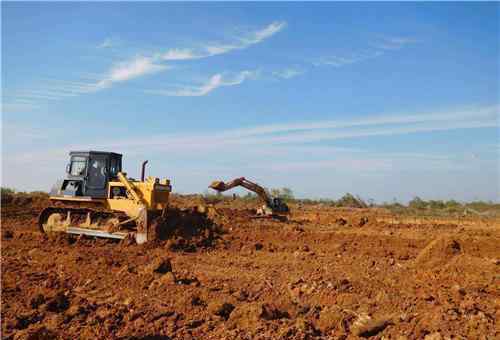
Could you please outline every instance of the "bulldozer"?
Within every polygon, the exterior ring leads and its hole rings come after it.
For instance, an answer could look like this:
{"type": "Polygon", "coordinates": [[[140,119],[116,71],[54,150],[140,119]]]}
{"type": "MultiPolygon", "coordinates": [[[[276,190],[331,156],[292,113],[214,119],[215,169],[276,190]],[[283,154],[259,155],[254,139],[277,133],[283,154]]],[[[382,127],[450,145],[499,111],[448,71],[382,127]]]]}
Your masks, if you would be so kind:
{"type": "Polygon", "coordinates": [[[57,181],[50,192],[49,197],[51,204],[40,213],[38,220],[39,230],[44,233],[57,232],[65,232],[71,234],[118,239],[133,239],[139,244],[155,240],[158,236],[162,225],[166,218],[170,195],[172,188],[169,179],[161,179],[149,176],[145,179],[146,160],[142,163],[140,180],[127,177],[126,173],[122,171],[122,155],[114,152],[90,151],[70,151],[69,156],[69,162],[66,167],[66,174],[64,179],[57,181]]]}
{"type": "Polygon", "coordinates": [[[272,217],[282,219],[289,211],[288,205],[279,197],[274,197],[269,194],[266,189],[256,183],[249,181],[244,177],[240,177],[228,182],[218,181],[213,181],[209,187],[219,192],[223,192],[239,186],[257,194],[260,199],[263,203],[263,205],[257,209],[256,217],[272,217]]]}

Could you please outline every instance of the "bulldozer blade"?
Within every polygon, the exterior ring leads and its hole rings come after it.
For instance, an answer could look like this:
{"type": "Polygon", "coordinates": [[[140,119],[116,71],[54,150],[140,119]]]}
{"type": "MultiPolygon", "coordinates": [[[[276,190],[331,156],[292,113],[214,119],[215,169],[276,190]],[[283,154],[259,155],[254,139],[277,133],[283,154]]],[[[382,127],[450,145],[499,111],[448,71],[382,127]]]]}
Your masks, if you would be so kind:
{"type": "Polygon", "coordinates": [[[102,230],[89,229],[76,227],[69,227],[66,229],[66,233],[80,235],[86,235],[88,236],[99,237],[117,239],[123,239],[127,238],[129,233],[125,232],[116,232],[112,233],[102,230]]]}

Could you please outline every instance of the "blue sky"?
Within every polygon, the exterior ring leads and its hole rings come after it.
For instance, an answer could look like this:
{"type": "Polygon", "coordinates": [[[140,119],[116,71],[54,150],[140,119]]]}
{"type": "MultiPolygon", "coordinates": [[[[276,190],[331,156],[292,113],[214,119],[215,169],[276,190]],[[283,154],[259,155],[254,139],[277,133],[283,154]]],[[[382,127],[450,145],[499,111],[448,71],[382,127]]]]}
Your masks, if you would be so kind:
{"type": "Polygon", "coordinates": [[[212,180],[244,176],[270,187],[291,187],[298,197],[341,197],[346,191],[379,201],[406,201],[415,196],[431,199],[500,200],[498,117],[499,111],[499,4],[493,3],[162,3],[2,3],[2,185],[25,190],[46,190],[63,175],[69,149],[97,149],[123,153],[129,176],[138,176],[140,160],[149,159],[151,175],[171,178],[176,192],[203,192],[212,180]]]}

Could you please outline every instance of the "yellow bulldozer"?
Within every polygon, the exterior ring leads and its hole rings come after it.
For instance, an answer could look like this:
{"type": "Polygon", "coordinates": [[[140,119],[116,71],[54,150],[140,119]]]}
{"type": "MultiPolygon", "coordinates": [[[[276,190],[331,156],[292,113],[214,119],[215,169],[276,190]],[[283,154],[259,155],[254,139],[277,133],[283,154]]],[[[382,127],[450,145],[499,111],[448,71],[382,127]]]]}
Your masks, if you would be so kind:
{"type": "Polygon", "coordinates": [[[41,231],[45,233],[52,232],[64,232],[72,234],[119,239],[132,238],[139,244],[151,241],[157,238],[159,234],[167,213],[169,198],[172,188],[169,180],[152,177],[145,177],[146,160],[142,164],[140,180],[129,178],[126,173],[122,171],[122,155],[117,153],[96,151],[73,151],[69,153],[70,160],[66,168],[66,175],[64,179],[57,182],[50,192],[51,205],[43,210],[39,215],[38,224],[41,231]]]}

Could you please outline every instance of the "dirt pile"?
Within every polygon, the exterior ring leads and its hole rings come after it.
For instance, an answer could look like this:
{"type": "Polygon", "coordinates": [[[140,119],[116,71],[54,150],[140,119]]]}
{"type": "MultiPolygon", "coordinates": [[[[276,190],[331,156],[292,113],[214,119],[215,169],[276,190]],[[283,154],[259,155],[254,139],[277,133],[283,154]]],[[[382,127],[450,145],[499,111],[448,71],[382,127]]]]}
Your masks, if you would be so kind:
{"type": "Polygon", "coordinates": [[[436,239],[430,242],[419,254],[415,260],[415,265],[418,267],[430,268],[434,268],[439,269],[439,267],[448,262],[454,257],[458,255],[462,252],[462,248],[459,241],[453,237],[444,236],[436,239]]]}

